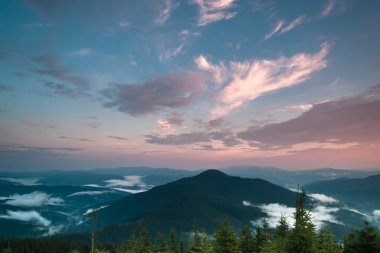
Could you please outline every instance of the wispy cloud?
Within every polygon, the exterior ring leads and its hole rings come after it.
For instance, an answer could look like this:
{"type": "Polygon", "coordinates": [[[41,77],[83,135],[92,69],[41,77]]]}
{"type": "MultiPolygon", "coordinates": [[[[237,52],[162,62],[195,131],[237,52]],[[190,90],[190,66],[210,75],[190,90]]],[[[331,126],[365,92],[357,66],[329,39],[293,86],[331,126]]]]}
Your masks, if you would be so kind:
{"type": "Polygon", "coordinates": [[[41,214],[36,211],[15,211],[7,210],[7,214],[3,215],[0,214],[0,219],[5,219],[16,220],[26,222],[30,222],[40,226],[47,227],[51,225],[51,221],[41,216],[41,214]]]}
{"type": "Polygon", "coordinates": [[[56,138],[66,140],[70,140],[84,142],[94,142],[96,141],[91,139],[85,138],[70,137],[66,136],[59,136],[56,138]]]}
{"type": "Polygon", "coordinates": [[[157,120],[157,124],[158,124],[160,128],[169,129],[173,129],[178,126],[180,126],[183,122],[184,120],[181,114],[174,112],[164,119],[157,120]]]}
{"type": "Polygon", "coordinates": [[[192,2],[197,5],[198,5],[199,11],[198,26],[202,26],[222,20],[227,20],[233,18],[237,13],[238,12],[233,12],[228,9],[231,9],[234,5],[235,0],[193,0],[192,2]]]}
{"type": "MultiPolygon", "coordinates": [[[[264,94],[284,88],[294,86],[303,82],[309,78],[312,74],[325,68],[327,65],[326,57],[328,53],[328,46],[325,42],[321,47],[320,51],[314,54],[299,53],[291,57],[283,57],[273,60],[258,60],[243,62],[231,62],[223,81],[226,83],[220,92],[218,98],[218,105],[213,109],[212,114],[216,117],[220,117],[241,106],[246,102],[255,99],[264,94]]],[[[210,72],[215,76],[217,76],[218,71],[214,71],[216,67],[200,68],[210,72]]],[[[219,68],[225,69],[224,65],[219,64],[219,68]]],[[[197,65],[199,65],[196,60],[197,65]]]]}
{"type": "Polygon", "coordinates": [[[194,32],[184,29],[186,30],[181,30],[178,34],[180,41],[177,45],[168,49],[166,49],[160,50],[159,57],[160,62],[164,62],[172,59],[185,52],[185,48],[189,46],[194,40],[196,37],[200,36],[200,32],[194,32]]]}
{"type": "Polygon", "coordinates": [[[75,56],[87,56],[93,54],[93,50],[89,48],[83,48],[78,50],[77,50],[70,53],[70,55],[75,56]]]}
{"type": "Polygon", "coordinates": [[[92,196],[105,194],[113,192],[111,191],[82,191],[80,192],[76,192],[67,196],[67,197],[71,197],[80,196],[87,195],[92,196]]]}
{"type": "Polygon", "coordinates": [[[0,92],[14,91],[13,90],[13,88],[9,85],[2,83],[0,83],[0,92]]]}
{"type": "Polygon", "coordinates": [[[198,69],[208,72],[212,75],[213,80],[216,84],[220,84],[225,80],[228,73],[226,68],[222,62],[218,64],[214,64],[210,63],[206,57],[202,55],[200,55],[194,59],[196,65],[198,69]]]}
{"type": "Polygon", "coordinates": [[[67,66],[61,63],[55,55],[50,54],[48,55],[44,55],[32,58],[36,66],[32,70],[34,73],[50,78],[54,79],[54,81],[48,80],[42,80],[43,84],[53,90],[57,93],[63,95],[74,97],[86,95],[86,92],[90,89],[90,85],[88,81],[81,77],[72,74],[72,70],[67,66]]]}
{"type": "Polygon", "coordinates": [[[303,23],[306,17],[306,15],[301,15],[303,16],[300,16],[295,19],[288,24],[286,25],[284,21],[282,20],[278,21],[276,25],[272,31],[265,35],[264,39],[266,40],[272,37],[277,34],[281,34],[286,33],[292,30],[296,27],[303,23]]]}
{"type": "Polygon", "coordinates": [[[278,21],[278,22],[273,30],[269,33],[265,35],[265,39],[269,39],[270,38],[277,33],[278,33],[283,26],[284,25],[284,21],[282,20],[278,21]]]}
{"type": "Polygon", "coordinates": [[[232,147],[241,144],[241,143],[235,136],[233,132],[229,130],[224,129],[217,131],[210,131],[183,133],[175,135],[171,134],[163,136],[157,135],[145,135],[147,143],[163,145],[186,145],[206,143],[214,141],[218,141],[222,143],[226,147],[232,147]]]}
{"type": "Polygon", "coordinates": [[[326,5],[323,10],[321,14],[322,17],[326,17],[330,15],[333,10],[336,6],[337,2],[336,0],[328,0],[326,5]]]}
{"type": "MultiPolygon", "coordinates": [[[[295,220],[293,216],[295,208],[284,205],[278,203],[274,203],[258,205],[254,205],[247,201],[243,201],[243,205],[248,206],[258,207],[269,216],[268,219],[268,223],[271,228],[275,228],[278,224],[281,217],[285,217],[290,225],[294,226],[295,220]]],[[[329,222],[337,224],[343,224],[339,221],[338,221],[334,214],[338,212],[340,208],[332,207],[328,207],[319,205],[312,209],[311,217],[313,224],[315,224],[317,228],[321,228],[326,222],[329,222]]],[[[261,218],[260,220],[253,221],[254,225],[260,225],[261,218]]]]}
{"type": "Polygon", "coordinates": [[[13,143],[9,144],[0,144],[0,151],[11,151],[15,150],[24,151],[78,151],[83,150],[79,148],[63,147],[48,147],[32,146],[28,146],[20,144],[16,144],[13,143]]]}
{"type": "Polygon", "coordinates": [[[160,61],[166,61],[171,59],[175,57],[180,54],[183,50],[184,46],[185,48],[186,43],[181,43],[181,44],[174,48],[169,49],[159,54],[159,57],[160,61]]]}
{"type": "Polygon", "coordinates": [[[21,194],[15,194],[5,197],[4,196],[0,197],[0,199],[5,200],[5,204],[14,206],[23,207],[40,207],[44,205],[61,205],[65,202],[60,198],[56,197],[50,197],[52,196],[46,193],[36,191],[28,194],[19,195],[21,194]]]}
{"type": "Polygon", "coordinates": [[[301,24],[304,20],[306,16],[304,15],[303,15],[299,17],[290,22],[288,25],[281,29],[280,34],[285,33],[290,31],[301,24]]]}
{"type": "Polygon", "coordinates": [[[150,135],[146,135],[144,136],[148,139],[144,140],[148,143],[154,144],[169,145],[186,145],[198,143],[203,142],[210,142],[210,139],[208,135],[204,133],[199,132],[195,132],[193,133],[185,133],[177,135],[168,135],[161,137],[162,136],[150,135]]]}
{"type": "Polygon", "coordinates": [[[102,90],[103,96],[108,99],[108,102],[104,103],[104,106],[108,108],[116,107],[119,111],[136,116],[147,114],[167,109],[182,108],[187,106],[197,98],[203,91],[203,86],[205,79],[203,74],[199,72],[172,72],[143,83],[133,84],[110,84],[108,88],[102,90]]]}
{"type": "Polygon", "coordinates": [[[10,182],[19,184],[28,186],[37,185],[39,180],[41,180],[41,178],[37,178],[33,177],[34,178],[0,178],[2,180],[8,181],[10,182]]]}
{"type": "Polygon", "coordinates": [[[177,3],[173,4],[171,0],[164,0],[162,7],[158,16],[154,21],[155,24],[158,25],[164,25],[171,15],[174,9],[178,7],[179,5],[179,3],[177,3]]]}
{"type": "Polygon", "coordinates": [[[84,216],[91,214],[92,212],[96,210],[96,211],[104,208],[108,207],[108,205],[103,205],[105,206],[101,206],[97,208],[92,209],[94,208],[91,208],[85,211],[87,212],[83,213],[84,216]]]}
{"type": "Polygon", "coordinates": [[[321,202],[326,203],[332,204],[335,203],[339,202],[338,200],[332,197],[328,196],[324,194],[321,194],[315,193],[313,194],[307,194],[311,197],[321,202]]]}
{"type": "Polygon", "coordinates": [[[128,140],[128,138],[119,136],[111,135],[106,136],[111,139],[122,141],[128,140]]]}
{"type": "Polygon", "coordinates": [[[142,178],[141,176],[133,175],[129,176],[124,176],[124,179],[120,180],[121,179],[112,179],[104,181],[106,183],[107,183],[106,187],[116,187],[120,186],[125,187],[132,187],[137,186],[144,187],[146,186],[144,182],[143,184],[142,178]]]}

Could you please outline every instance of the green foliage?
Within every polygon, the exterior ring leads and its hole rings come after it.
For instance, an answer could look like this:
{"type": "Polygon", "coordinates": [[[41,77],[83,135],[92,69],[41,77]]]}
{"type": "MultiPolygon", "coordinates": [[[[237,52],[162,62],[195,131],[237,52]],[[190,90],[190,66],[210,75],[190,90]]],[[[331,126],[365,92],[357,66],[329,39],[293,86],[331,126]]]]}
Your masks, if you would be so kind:
{"type": "Polygon", "coordinates": [[[250,230],[250,228],[249,224],[245,224],[243,227],[240,238],[240,249],[241,253],[250,253],[254,251],[255,249],[255,239],[250,230]]]}
{"type": "Polygon", "coordinates": [[[178,245],[177,238],[177,234],[175,230],[173,228],[170,232],[170,244],[169,249],[170,247],[170,253],[179,253],[180,251],[180,249],[178,245]]]}
{"type": "Polygon", "coordinates": [[[366,221],[364,223],[364,228],[360,230],[355,230],[346,236],[344,240],[344,253],[376,253],[380,252],[380,236],[379,232],[366,221]]]}
{"type": "Polygon", "coordinates": [[[317,252],[316,243],[316,238],[315,225],[311,221],[311,217],[310,213],[311,211],[311,207],[307,207],[305,203],[307,198],[306,194],[303,189],[298,192],[296,200],[296,210],[294,214],[295,224],[290,233],[289,238],[287,245],[287,252],[292,253],[300,253],[298,252],[307,253],[313,253],[317,252]]]}
{"type": "Polygon", "coordinates": [[[239,242],[238,238],[233,230],[230,226],[228,222],[228,220],[224,220],[224,221],[221,226],[218,230],[215,237],[215,247],[214,249],[216,253],[238,253],[239,251],[239,242]]]}
{"type": "Polygon", "coordinates": [[[166,246],[165,237],[164,238],[163,234],[159,233],[157,237],[157,242],[156,246],[157,244],[155,251],[157,253],[164,253],[168,252],[168,250],[166,246]]]}
{"type": "Polygon", "coordinates": [[[189,253],[193,253],[202,252],[202,243],[197,224],[195,224],[194,227],[194,235],[193,240],[189,249],[189,253]]]}
{"type": "Polygon", "coordinates": [[[139,228],[138,226],[139,231],[139,235],[140,237],[138,242],[137,247],[136,253],[151,253],[152,251],[152,246],[150,237],[149,233],[146,229],[142,224],[139,224],[139,228]]]}
{"type": "Polygon", "coordinates": [[[317,238],[317,247],[318,253],[341,253],[342,251],[341,249],[335,240],[333,234],[332,235],[330,228],[327,226],[323,226],[318,233],[317,238]]]}

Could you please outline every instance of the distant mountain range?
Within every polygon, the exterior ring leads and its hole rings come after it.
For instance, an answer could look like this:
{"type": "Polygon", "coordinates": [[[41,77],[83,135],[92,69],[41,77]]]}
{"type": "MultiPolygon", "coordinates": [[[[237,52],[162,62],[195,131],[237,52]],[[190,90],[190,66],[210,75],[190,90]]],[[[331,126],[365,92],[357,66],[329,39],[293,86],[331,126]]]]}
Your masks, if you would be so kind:
{"type": "Polygon", "coordinates": [[[219,170],[191,171],[143,167],[104,169],[99,169],[88,171],[55,171],[22,173],[0,172],[0,237],[38,236],[62,232],[79,232],[89,230],[91,222],[89,212],[94,208],[99,208],[97,223],[101,230],[102,238],[106,241],[124,240],[126,235],[134,231],[138,222],[142,222],[152,231],[163,231],[174,228],[183,233],[189,233],[196,222],[207,231],[214,230],[223,218],[228,218],[235,228],[241,227],[242,223],[250,221],[254,227],[262,217],[267,217],[273,227],[284,212],[290,219],[294,210],[295,192],[289,189],[295,188],[298,184],[304,185],[310,197],[316,204],[314,214],[316,224],[329,223],[338,234],[351,228],[360,226],[364,217],[380,224],[379,195],[380,175],[374,175],[377,171],[358,171],[327,169],[292,171],[275,168],[240,166],[219,170]]]}
{"type": "Polygon", "coordinates": [[[369,210],[380,209],[380,174],[376,175],[370,176],[363,178],[355,179],[345,178],[323,181],[316,182],[305,185],[305,187],[308,191],[320,193],[328,195],[340,200],[353,207],[358,208],[362,210],[369,210]]]}

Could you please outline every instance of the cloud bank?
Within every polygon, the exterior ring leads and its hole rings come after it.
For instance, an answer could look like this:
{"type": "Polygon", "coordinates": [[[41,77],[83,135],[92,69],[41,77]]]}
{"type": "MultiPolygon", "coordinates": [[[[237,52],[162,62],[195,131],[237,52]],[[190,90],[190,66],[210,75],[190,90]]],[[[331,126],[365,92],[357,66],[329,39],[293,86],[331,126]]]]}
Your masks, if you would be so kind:
{"type": "Polygon", "coordinates": [[[134,116],[138,116],[153,113],[165,109],[182,108],[187,106],[193,102],[203,91],[203,85],[205,78],[203,74],[198,72],[174,72],[157,77],[144,83],[126,84],[110,84],[108,88],[102,90],[102,94],[108,101],[103,105],[108,108],[116,107],[120,111],[134,116]]]}
{"type": "Polygon", "coordinates": [[[44,205],[60,205],[64,204],[64,201],[60,198],[55,197],[51,197],[51,195],[41,192],[36,191],[28,194],[19,195],[21,194],[14,194],[7,197],[0,197],[0,200],[6,200],[5,204],[14,206],[23,207],[40,207],[44,205]]]}
{"type": "Polygon", "coordinates": [[[15,211],[7,210],[7,214],[3,215],[0,215],[0,219],[6,219],[15,220],[34,223],[39,226],[47,227],[51,225],[51,221],[45,218],[35,211],[15,211]]]}
{"type": "Polygon", "coordinates": [[[376,140],[380,140],[380,131],[377,130],[380,123],[380,85],[377,85],[358,95],[314,104],[310,110],[305,112],[298,117],[290,120],[278,123],[266,125],[260,128],[253,126],[244,131],[237,133],[238,137],[246,141],[254,141],[259,143],[263,143],[272,147],[287,147],[298,144],[307,143],[329,143],[332,145],[343,145],[349,143],[370,143],[376,140]]]}

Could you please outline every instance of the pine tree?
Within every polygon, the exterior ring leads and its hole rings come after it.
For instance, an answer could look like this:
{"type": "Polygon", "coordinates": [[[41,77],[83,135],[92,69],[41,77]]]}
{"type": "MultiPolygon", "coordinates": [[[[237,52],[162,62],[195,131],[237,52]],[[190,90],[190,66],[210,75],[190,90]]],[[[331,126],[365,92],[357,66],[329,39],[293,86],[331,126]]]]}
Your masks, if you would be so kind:
{"type": "Polygon", "coordinates": [[[339,246],[335,241],[330,229],[328,226],[323,226],[319,231],[317,237],[317,247],[318,253],[340,253],[341,251],[340,247],[339,246]]]}
{"type": "Polygon", "coordinates": [[[254,252],[255,248],[255,240],[250,230],[249,224],[247,222],[243,227],[241,234],[240,241],[240,249],[242,253],[250,253],[254,252]]]}
{"type": "Polygon", "coordinates": [[[155,251],[155,252],[160,253],[165,253],[167,252],[166,241],[165,243],[165,238],[162,233],[159,233],[157,237],[157,247],[155,251]]]}
{"type": "Polygon", "coordinates": [[[255,250],[256,252],[260,252],[263,248],[270,240],[269,226],[268,222],[266,218],[263,218],[261,222],[262,224],[263,225],[256,228],[255,242],[256,240],[255,250]]]}
{"type": "Polygon", "coordinates": [[[150,236],[148,232],[142,224],[140,224],[138,225],[139,231],[140,236],[137,249],[137,253],[150,253],[152,252],[152,248],[151,243],[150,236]]]}
{"type": "Polygon", "coordinates": [[[177,241],[177,234],[175,230],[173,229],[171,229],[170,234],[170,252],[173,253],[179,253],[179,249],[177,241]]]}
{"type": "Polygon", "coordinates": [[[201,236],[201,243],[202,253],[212,253],[213,251],[213,249],[209,241],[207,233],[204,230],[201,236]]]}
{"type": "Polygon", "coordinates": [[[290,230],[289,225],[287,221],[285,216],[282,215],[275,230],[274,237],[274,243],[278,252],[286,252],[287,243],[289,235],[290,230]]]}
{"type": "Polygon", "coordinates": [[[223,223],[216,233],[215,240],[215,253],[238,253],[239,251],[239,242],[238,238],[233,230],[230,226],[227,219],[223,223]]]}
{"type": "Polygon", "coordinates": [[[202,252],[202,245],[201,238],[199,232],[197,222],[194,226],[194,235],[193,240],[191,244],[189,249],[189,253],[193,253],[202,252]]]}
{"type": "Polygon", "coordinates": [[[364,221],[364,228],[360,230],[355,230],[346,236],[344,240],[344,253],[376,253],[380,252],[380,235],[378,231],[374,227],[370,226],[369,221],[364,221]]]}
{"type": "Polygon", "coordinates": [[[316,253],[316,240],[315,225],[311,221],[311,207],[306,207],[306,204],[305,204],[307,196],[303,189],[300,190],[302,191],[298,191],[296,201],[296,210],[294,214],[295,222],[294,228],[291,231],[287,245],[287,251],[290,253],[316,253]]]}
{"type": "Polygon", "coordinates": [[[126,253],[136,253],[138,249],[138,242],[134,234],[132,234],[132,235],[129,239],[127,244],[127,248],[126,253]]]}

